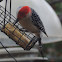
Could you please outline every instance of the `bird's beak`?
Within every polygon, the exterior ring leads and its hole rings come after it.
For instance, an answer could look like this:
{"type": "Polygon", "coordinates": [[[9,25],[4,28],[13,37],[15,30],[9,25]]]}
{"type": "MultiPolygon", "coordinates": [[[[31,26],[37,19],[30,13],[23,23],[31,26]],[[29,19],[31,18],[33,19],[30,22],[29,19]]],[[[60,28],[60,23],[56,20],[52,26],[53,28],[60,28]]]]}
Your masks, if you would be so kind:
{"type": "Polygon", "coordinates": [[[18,17],[14,23],[14,25],[19,21],[18,17]]]}

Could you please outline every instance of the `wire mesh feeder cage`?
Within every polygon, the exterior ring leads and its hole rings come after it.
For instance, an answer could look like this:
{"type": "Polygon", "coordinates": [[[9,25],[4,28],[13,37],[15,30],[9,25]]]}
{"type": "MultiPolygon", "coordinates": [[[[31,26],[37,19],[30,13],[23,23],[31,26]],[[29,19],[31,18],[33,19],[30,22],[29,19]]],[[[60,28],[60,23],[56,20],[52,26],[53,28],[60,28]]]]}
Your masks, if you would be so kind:
{"type": "Polygon", "coordinates": [[[13,15],[9,14],[11,13],[6,10],[6,15],[5,12],[5,8],[3,8],[0,4],[0,30],[6,34],[7,36],[13,40],[25,50],[30,50],[34,45],[37,41],[38,38],[33,34],[29,32],[27,32],[23,29],[19,23],[18,22],[15,26],[13,23],[14,23],[16,19],[13,15]],[[10,15],[11,15],[11,16],[10,17],[10,15]]]}

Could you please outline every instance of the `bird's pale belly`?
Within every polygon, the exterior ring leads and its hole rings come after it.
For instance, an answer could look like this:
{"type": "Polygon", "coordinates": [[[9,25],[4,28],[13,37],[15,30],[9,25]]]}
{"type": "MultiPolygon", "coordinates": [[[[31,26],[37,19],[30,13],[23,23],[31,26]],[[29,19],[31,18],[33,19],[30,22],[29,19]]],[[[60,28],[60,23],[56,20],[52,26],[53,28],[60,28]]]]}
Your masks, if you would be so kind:
{"type": "Polygon", "coordinates": [[[33,33],[35,33],[39,32],[38,28],[32,24],[33,23],[26,20],[24,21],[21,20],[19,23],[20,23],[22,27],[29,31],[33,33]]]}

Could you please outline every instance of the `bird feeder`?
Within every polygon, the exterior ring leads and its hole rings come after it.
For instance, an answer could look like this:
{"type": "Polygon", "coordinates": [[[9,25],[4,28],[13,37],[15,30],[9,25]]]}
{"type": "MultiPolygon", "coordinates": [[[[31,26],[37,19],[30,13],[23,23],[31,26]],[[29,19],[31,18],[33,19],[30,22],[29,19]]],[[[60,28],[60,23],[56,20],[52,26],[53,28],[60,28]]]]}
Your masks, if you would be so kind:
{"type": "Polygon", "coordinates": [[[11,14],[10,13],[9,11],[8,13],[7,9],[5,13],[5,8],[3,8],[0,4],[0,30],[4,33],[10,38],[16,42],[16,44],[20,45],[23,49],[28,50],[30,50],[34,45],[37,41],[38,39],[35,35],[31,33],[26,31],[26,30],[22,28],[20,24],[18,22],[15,26],[13,23],[15,22],[16,18],[11,14]]]}

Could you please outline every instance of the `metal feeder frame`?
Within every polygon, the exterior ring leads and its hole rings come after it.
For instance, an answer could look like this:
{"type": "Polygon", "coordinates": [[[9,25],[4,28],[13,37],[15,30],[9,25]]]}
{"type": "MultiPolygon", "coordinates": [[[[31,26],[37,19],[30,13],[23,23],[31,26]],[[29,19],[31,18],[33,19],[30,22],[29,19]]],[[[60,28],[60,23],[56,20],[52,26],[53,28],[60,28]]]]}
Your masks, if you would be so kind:
{"type": "MultiPolygon", "coordinates": [[[[3,27],[6,29],[10,32],[9,30],[5,27],[7,23],[8,24],[9,23],[11,25],[10,23],[12,23],[13,24],[15,22],[16,18],[12,14],[10,14],[10,12],[6,10],[6,14],[5,14],[5,8],[0,5],[0,29],[3,32],[2,30],[2,27],[3,27]],[[5,21],[4,18],[5,18],[5,21]],[[11,16],[10,15],[11,15],[11,16]],[[11,19],[10,18],[11,18],[11,19]],[[10,19],[10,20],[9,20],[10,19]]],[[[22,37],[25,34],[28,39],[31,41],[26,45],[26,47],[24,48],[22,47],[25,50],[30,50],[35,44],[39,40],[38,39],[35,35],[29,32],[26,32],[26,30],[25,29],[23,29],[23,27],[19,23],[16,23],[15,25],[12,25],[12,26],[16,26],[16,28],[15,29],[19,29],[19,32],[22,33],[22,37]],[[29,46],[30,45],[30,46],[29,46]]],[[[13,39],[4,32],[8,37],[14,41],[13,39]]],[[[18,44],[19,45],[19,41],[15,41],[17,45],[18,44]]],[[[20,39],[21,37],[17,39],[21,40],[23,43],[24,41],[20,39]]],[[[11,32],[13,34],[14,31],[13,32],[11,32]]],[[[14,35],[15,36],[15,35],[14,35]]],[[[16,36],[17,37],[17,36],[16,36]]]]}

